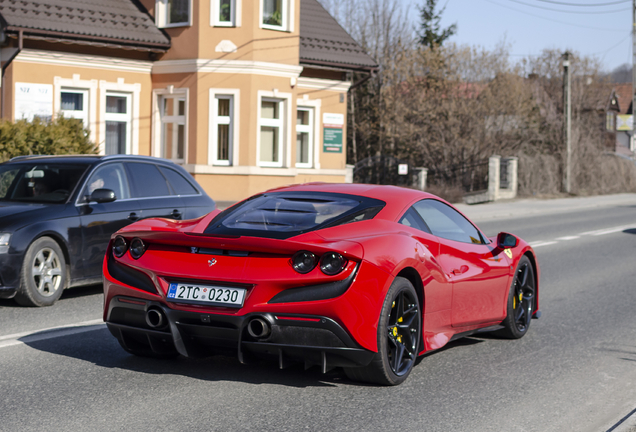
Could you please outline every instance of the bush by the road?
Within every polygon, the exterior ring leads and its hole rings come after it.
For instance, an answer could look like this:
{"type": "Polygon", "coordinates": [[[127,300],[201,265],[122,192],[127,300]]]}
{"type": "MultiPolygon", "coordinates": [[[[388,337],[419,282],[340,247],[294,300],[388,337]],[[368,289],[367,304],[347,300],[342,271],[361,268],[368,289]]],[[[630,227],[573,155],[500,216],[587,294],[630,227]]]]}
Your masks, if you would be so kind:
{"type": "Polygon", "coordinates": [[[36,118],[32,121],[20,120],[16,122],[6,121],[0,121],[0,163],[16,156],[29,155],[78,154],[97,154],[97,146],[90,141],[88,130],[84,129],[81,120],[60,117],[51,121],[44,121],[36,118]]]}

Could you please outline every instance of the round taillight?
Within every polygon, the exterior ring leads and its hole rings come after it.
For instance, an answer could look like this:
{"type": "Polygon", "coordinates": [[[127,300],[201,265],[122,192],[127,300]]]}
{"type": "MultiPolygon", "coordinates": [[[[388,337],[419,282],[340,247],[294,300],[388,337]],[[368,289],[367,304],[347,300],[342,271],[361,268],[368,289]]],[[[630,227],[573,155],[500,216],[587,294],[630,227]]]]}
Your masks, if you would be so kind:
{"type": "Polygon", "coordinates": [[[304,274],[308,273],[315,268],[318,260],[316,256],[312,253],[308,251],[300,251],[295,253],[291,260],[292,267],[299,273],[304,274]]]}
{"type": "Polygon", "coordinates": [[[146,249],[146,246],[141,239],[137,238],[134,238],[131,242],[129,250],[131,255],[134,259],[137,259],[141,257],[144,253],[146,249]]]}
{"type": "Polygon", "coordinates": [[[335,275],[341,272],[346,267],[347,261],[341,254],[334,252],[330,252],[323,255],[320,261],[320,267],[322,272],[327,275],[335,275]]]}
{"type": "Polygon", "coordinates": [[[118,258],[122,257],[128,249],[128,245],[125,239],[121,236],[117,236],[114,241],[113,244],[112,248],[114,256],[118,258]]]}

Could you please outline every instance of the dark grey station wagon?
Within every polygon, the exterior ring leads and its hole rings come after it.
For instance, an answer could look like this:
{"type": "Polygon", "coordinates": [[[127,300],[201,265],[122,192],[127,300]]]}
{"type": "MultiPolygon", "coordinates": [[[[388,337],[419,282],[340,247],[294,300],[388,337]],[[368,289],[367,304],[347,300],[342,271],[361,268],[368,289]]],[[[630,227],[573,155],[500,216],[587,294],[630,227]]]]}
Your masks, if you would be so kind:
{"type": "Polygon", "coordinates": [[[215,203],[183,168],[167,160],[141,156],[114,155],[110,156],[34,156],[14,158],[0,165],[0,298],[14,298],[20,305],[37,306],[51,305],[57,301],[65,288],[100,283],[102,263],[111,234],[126,225],[142,218],[159,217],[174,219],[192,219],[206,214],[215,208],[215,203]]]}

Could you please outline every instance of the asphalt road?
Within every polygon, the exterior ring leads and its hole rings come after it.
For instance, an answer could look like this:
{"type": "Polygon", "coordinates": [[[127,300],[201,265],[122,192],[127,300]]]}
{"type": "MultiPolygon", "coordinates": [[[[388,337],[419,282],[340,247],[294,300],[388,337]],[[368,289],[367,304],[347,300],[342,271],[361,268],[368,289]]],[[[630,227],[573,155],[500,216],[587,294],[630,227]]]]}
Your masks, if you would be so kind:
{"type": "Polygon", "coordinates": [[[166,361],[139,358],[126,354],[100,322],[103,297],[99,286],[68,291],[59,303],[49,309],[21,308],[8,301],[0,301],[0,431],[109,431],[113,430],[166,431],[230,430],[313,431],[606,431],[636,406],[636,198],[633,203],[525,218],[487,220],[479,225],[489,236],[501,231],[515,232],[535,245],[541,267],[541,320],[533,320],[529,333],[519,341],[500,340],[489,336],[464,338],[422,358],[405,384],[391,388],[362,385],[349,381],[339,369],[322,376],[315,367],[305,372],[300,365],[282,370],[267,362],[246,366],[227,356],[195,361],[183,358],[166,361]],[[73,324],[71,328],[38,332],[42,329],[73,324]]]}

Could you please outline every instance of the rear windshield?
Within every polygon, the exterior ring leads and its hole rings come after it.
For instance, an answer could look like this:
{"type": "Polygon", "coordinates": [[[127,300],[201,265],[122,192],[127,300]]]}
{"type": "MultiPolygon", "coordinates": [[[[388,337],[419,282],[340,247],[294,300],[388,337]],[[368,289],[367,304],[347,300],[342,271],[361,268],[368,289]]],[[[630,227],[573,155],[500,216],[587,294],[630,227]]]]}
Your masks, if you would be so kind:
{"type": "Polygon", "coordinates": [[[48,203],[61,203],[66,201],[75,188],[88,166],[87,164],[39,163],[23,163],[21,164],[4,164],[0,166],[0,200],[48,203]]]}
{"type": "Polygon", "coordinates": [[[385,203],[379,200],[359,196],[342,194],[313,192],[276,192],[256,196],[236,206],[230,208],[221,213],[210,223],[205,232],[209,234],[251,236],[283,239],[314,230],[357,221],[371,219],[382,209],[385,203]]]}

